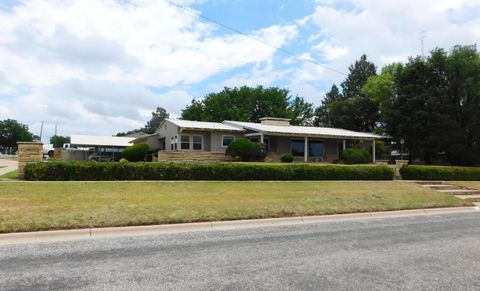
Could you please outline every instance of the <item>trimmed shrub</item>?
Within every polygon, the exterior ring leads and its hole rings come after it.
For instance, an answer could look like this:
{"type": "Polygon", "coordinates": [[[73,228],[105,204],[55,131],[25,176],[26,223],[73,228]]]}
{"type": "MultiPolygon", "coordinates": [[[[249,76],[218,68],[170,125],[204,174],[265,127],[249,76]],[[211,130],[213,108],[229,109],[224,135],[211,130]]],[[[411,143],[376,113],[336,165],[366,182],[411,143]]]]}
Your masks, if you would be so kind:
{"type": "Polygon", "coordinates": [[[264,161],[267,155],[266,146],[267,145],[255,142],[253,143],[253,147],[250,153],[250,161],[264,161]]]}
{"type": "Polygon", "coordinates": [[[281,162],[285,163],[289,163],[293,162],[294,158],[292,154],[288,153],[283,153],[285,154],[282,154],[280,158],[281,162]]]}
{"type": "Polygon", "coordinates": [[[250,140],[246,138],[240,138],[231,142],[228,147],[225,154],[234,158],[238,158],[242,161],[263,161],[267,155],[266,150],[264,145],[260,143],[255,143],[250,140]]]}
{"type": "Polygon", "coordinates": [[[122,154],[124,158],[131,162],[134,162],[145,161],[146,156],[149,149],[148,145],[144,144],[135,144],[124,149],[123,153],[122,154]]]}
{"type": "Polygon", "coordinates": [[[408,165],[404,166],[400,169],[400,173],[403,179],[408,180],[463,180],[480,181],[480,167],[469,167],[447,166],[437,166],[415,165],[408,165]]]}
{"type": "Polygon", "coordinates": [[[372,157],[370,153],[366,150],[357,146],[353,146],[344,150],[341,155],[341,161],[346,164],[364,164],[372,162],[372,157]]]}
{"type": "Polygon", "coordinates": [[[104,163],[82,162],[49,162],[47,163],[32,163],[27,165],[25,169],[25,179],[30,180],[64,181],[75,180],[191,180],[392,180],[394,174],[393,169],[382,166],[370,166],[364,165],[354,166],[328,165],[322,166],[303,164],[280,165],[276,164],[249,164],[227,163],[120,163],[108,162],[104,163]]]}

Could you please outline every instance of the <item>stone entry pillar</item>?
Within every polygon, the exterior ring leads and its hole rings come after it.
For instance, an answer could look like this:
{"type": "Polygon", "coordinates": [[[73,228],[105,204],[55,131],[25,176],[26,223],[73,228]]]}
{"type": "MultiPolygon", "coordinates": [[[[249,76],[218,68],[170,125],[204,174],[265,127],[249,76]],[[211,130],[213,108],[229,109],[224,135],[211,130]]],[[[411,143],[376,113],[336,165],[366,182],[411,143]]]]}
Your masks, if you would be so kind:
{"type": "Polygon", "coordinates": [[[57,161],[63,160],[62,159],[62,148],[54,148],[54,155],[53,159],[57,161]]]}
{"type": "Polygon", "coordinates": [[[43,144],[38,142],[18,142],[18,178],[24,179],[25,173],[25,167],[28,163],[41,162],[43,157],[43,144]]]}

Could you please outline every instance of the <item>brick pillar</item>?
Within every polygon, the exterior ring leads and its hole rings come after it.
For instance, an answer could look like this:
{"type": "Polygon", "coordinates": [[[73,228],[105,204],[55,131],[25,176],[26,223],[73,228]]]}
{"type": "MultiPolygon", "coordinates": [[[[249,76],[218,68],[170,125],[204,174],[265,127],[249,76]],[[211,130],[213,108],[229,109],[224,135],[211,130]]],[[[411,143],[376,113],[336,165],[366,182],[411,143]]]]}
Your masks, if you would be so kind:
{"type": "Polygon", "coordinates": [[[62,159],[62,148],[54,148],[54,155],[53,159],[57,161],[63,160],[62,159]]]}
{"type": "Polygon", "coordinates": [[[18,142],[18,177],[22,179],[24,178],[25,171],[25,167],[28,163],[41,162],[43,157],[43,144],[38,142],[18,142]]]}

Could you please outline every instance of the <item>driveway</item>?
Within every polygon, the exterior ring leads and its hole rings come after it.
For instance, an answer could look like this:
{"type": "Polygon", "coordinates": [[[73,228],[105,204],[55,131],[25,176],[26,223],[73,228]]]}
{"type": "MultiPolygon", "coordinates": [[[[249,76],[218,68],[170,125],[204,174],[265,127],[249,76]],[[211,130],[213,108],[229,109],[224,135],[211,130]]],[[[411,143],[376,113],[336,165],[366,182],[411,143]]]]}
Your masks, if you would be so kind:
{"type": "Polygon", "coordinates": [[[2,158],[0,158],[0,176],[4,175],[5,174],[18,169],[18,162],[17,160],[2,158]]]}
{"type": "Polygon", "coordinates": [[[476,290],[480,289],[480,214],[476,212],[467,214],[455,214],[332,222],[314,224],[238,230],[199,232],[153,236],[101,239],[24,245],[0,246],[0,290],[80,289],[99,290],[204,290],[208,289],[239,290],[476,290]]]}

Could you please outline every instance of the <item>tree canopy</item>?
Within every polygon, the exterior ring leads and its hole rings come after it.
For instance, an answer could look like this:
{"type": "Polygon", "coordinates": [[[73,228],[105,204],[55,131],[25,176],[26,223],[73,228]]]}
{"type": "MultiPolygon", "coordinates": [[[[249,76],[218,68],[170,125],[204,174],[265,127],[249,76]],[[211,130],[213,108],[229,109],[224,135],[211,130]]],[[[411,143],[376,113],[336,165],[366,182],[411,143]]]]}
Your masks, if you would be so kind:
{"type": "Polygon", "coordinates": [[[307,102],[301,97],[298,96],[292,97],[288,89],[282,89],[275,87],[265,88],[261,86],[253,87],[244,86],[239,88],[230,88],[226,87],[222,91],[208,94],[202,100],[194,99],[182,112],[182,119],[202,121],[221,122],[225,120],[232,120],[254,122],[258,122],[261,117],[269,117],[290,118],[292,124],[301,125],[308,125],[313,123],[313,105],[307,102]]]}
{"type": "Polygon", "coordinates": [[[358,131],[365,131],[370,132],[375,129],[378,118],[378,111],[377,104],[368,96],[363,93],[362,88],[367,82],[369,78],[376,75],[376,68],[374,64],[368,61],[366,55],[362,55],[361,58],[349,67],[349,74],[341,84],[342,92],[340,92],[337,86],[333,85],[329,92],[327,92],[321,104],[315,111],[316,118],[315,123],[316,125],[336,127],[358,131]]]}
{"type": "Polygon", "coordinates": [[[0,147],[9,150],[17,148],[17,142],[22,141],[29,142],[33,141],[33,134],[29,132],[27,125],[22,124],[15,120],[11,119],[7,119],[0,122],[0,147]]]}
{"type": "Polygon", "coordinates": [[[155,132],[163,120],[169,118],[169,114],[165,109],[161,107],[157,107],[155,112],[150,113],[152,116],[150,120],[146,123],[144,127],[137,129],[129,130],[131,131],[117,133],[116,136],[124,136],[133,134],[138,133],[142,133],[151,134],[155,132]]]}
{"type": "Polygon", "coordinates": [[[66,143],[70,143],[70,137],[66,136],[62,136],[54,135],[50,137],[50,144],[53,144],[54,147],[61,147],[66,143]]]}

